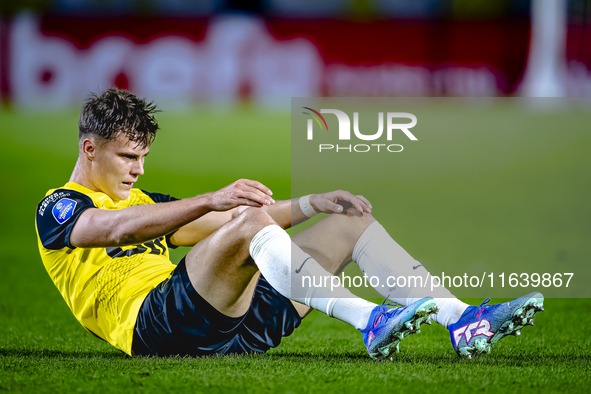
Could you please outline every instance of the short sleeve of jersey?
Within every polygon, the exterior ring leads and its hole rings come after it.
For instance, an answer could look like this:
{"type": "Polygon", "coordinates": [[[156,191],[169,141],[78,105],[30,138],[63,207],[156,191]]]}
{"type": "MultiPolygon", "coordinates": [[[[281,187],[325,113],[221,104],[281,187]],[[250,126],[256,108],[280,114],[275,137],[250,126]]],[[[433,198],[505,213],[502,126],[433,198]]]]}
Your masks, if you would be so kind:
{"type": "Polygon", "coordinates": [[[150,197],[155,203],[161,203],[166,202],[177,201],[178,199],[169,195],[157,193],[151,193],[146,191],[142,189],[140,189],[143,193],[150,197]]]}
{"type": "MultiPolygon", "coordinates": [[[[157,193],[154,193],[148,192],[142,189],[140,189],[143,193],[150,197],[155,203],[161,203],[166,202],[177,201],[178,199],[169,195],[157,193]]],[[[168,234],[167,234],[165,238],[168,245],[171,249],[175,249],[179,247],[178,246],[173,244],[170,238],[175,233],[173,232],[168,234]]]]}
{"type": "Polygon", "coordinates": [[[91,198],[84,194],[73,190],[63,189],[58,189],[51,194],[45,197],[39,204],[37,208],[36,221],[39,237],[43,245],[46,249],[57,250],[67,247],[72,249],[76,248],[70,244],[70,237],[73,227],[80,216],[85,210],[96,207],[91,198]]]}

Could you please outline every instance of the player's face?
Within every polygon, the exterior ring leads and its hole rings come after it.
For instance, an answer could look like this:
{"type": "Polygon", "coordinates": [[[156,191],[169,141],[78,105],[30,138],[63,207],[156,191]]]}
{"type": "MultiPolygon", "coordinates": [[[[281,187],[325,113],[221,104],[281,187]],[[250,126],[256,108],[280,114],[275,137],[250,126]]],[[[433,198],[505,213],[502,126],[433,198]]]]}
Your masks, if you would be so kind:
{"type": "Polygon", "coordinates": [[[114,200],[124,200],[128,198],[130,191],[140,175],[144,175],[144,161],[145,157],[149,152],[149,147],[139,147],[136,143],[131,141],[126,136],[120,135],[117,138],[106,143],[97,145],[93,166],[93,178],[97,189],[107,194],[114,200]]]}

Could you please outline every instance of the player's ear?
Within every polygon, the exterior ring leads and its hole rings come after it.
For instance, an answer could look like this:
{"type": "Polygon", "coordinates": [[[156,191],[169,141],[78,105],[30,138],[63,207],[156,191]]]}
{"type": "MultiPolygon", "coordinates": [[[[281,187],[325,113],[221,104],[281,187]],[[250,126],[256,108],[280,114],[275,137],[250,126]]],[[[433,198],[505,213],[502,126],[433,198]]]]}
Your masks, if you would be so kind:
{"type": "Polygon", "coordinates": [[[95,139],[93,138],[87,138],[83,140],[81,148],[82,148],[82,152],[84,155],[88,160],[92,160],[95,158],[97,145],[95,139]]]}

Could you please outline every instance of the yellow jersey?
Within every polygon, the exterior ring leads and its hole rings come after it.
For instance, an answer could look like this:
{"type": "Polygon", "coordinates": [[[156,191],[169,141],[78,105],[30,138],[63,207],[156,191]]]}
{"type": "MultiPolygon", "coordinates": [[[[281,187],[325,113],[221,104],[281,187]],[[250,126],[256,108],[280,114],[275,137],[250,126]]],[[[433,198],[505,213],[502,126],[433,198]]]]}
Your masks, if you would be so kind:
{"type": "Polygon", "coordinates": [[[44,266],[72,312],[85,329],[131,356],[133,333],[140,307],[148,293],[172,274],[175,267],[169,259],[169,238],[164,236],[139,245],[102,248],[78,248],[71,245],[70,234],[79,216],[88,208],[118,210],[137,205],[172,201],[176,199],[168,195],[146,192],[139,189],[132,189],[127,200],[115,202],[105,193],[93,191],[73,182],[68,182],[61,188],[49,190],[37,207],[36,222],[39,249],[44,266]]]}

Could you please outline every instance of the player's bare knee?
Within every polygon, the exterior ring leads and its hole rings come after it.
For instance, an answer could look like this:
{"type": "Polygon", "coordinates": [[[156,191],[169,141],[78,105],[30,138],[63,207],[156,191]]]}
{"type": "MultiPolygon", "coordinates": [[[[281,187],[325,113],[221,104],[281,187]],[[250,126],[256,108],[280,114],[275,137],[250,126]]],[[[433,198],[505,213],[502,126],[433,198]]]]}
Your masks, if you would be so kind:
{"type": "Polygon", "coordinates": [[[355,216],[349,218],[351,223],[350,222],[352,236],[357,237],[357,234],[361,233],[372,223],[377,220],[370,214],[364,213],[363,215],[355,216]]]}
{"type": "Polygon", "coordinates": [[[276,224],[276,223],[267,212],[260,208],[248,208],[241,213],[236,219],[237,224],[240,228],[241,235],[249,241],[259,231],[263,228],[270,225],[276,224]]]}
{"type": "Polygon", "coordinates": [[[332,214],[326,219],[330,221],[330,228],[343,239],[349,239],[353,242],[356,242],[358,238],[368,226],[376,220],[371,214],[365,213],[362,214],[354,208],[348,208],[346,214],[332,214]]]}
{"type": "Polygon", "coordinates": [[[261,208],[256,208],[252,207],[254,208],[249,208],[244,210],[238,217],[244,221],[249,224],[259,224],[263,226],[271,225],[276,223],[269,214],[261,208]]]}
{"type": "Polygon", "coordinates": [[[331,215],[331,219],[336,221],[343,225],[356,228],[361,227],[365,228],[370,224],[376,220],[371,214],[365,213],[361,214],[357,209],[353,208],[349,208],[346,210],[346,214],[335,214],[331,215]]]}

